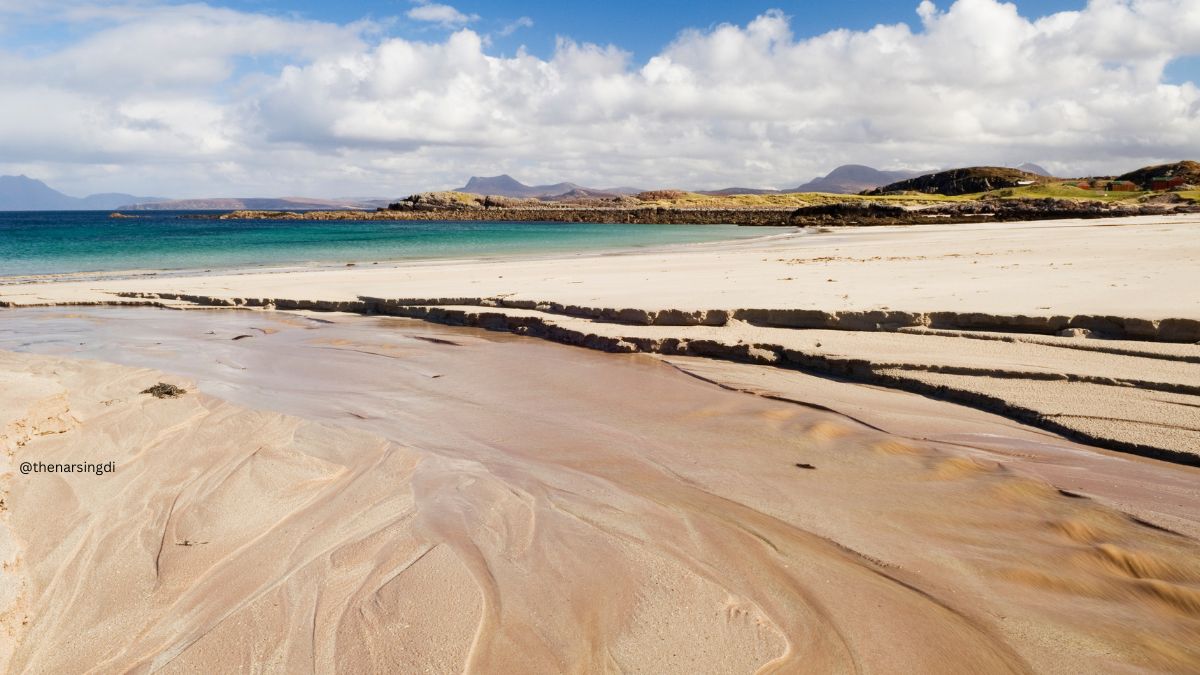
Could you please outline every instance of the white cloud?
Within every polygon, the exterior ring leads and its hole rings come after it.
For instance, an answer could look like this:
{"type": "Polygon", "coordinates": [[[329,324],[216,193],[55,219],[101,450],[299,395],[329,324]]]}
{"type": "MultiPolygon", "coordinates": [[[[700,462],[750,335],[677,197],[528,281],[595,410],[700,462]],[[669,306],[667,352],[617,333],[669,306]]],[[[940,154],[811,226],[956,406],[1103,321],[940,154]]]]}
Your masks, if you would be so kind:
{"type": "Polygon", "coordinates": [[[496,32],[501,36],[510,36],[518,30],[524,28],[531,28],[535,25],[533,20],[530,17],[522,16],[504,25],[501,29],[496,32]]]}
{"type": "Polygon", "coordinates": [[[656,55],[639,62],[618,47],[559,41],[553,56],[493,56],[480,34],[464,28],[433,42],[376,37],[373,25],[337,26],[194,5],[158,7],[135,14],[60,50],[31,58],[0,54],[0,98],[9,103],[0,121],[1,173],[20,170],[78,191],[121,190],[173,195],[281,193],[398,195],[411,190],[460,185],[470,175],[510,172],[527,181],[573,180],[589,184],[706,187],[747,184],[792,187],[843,162],[916,167],[1034,162],[1065,173],[1114,172],[1153,161],[1200,156],[1200,92],[1194,83],[1167,84],[1162,69],[1174,58],[1200,53],[1200,4],[1192,0],[1093,0],[1085,9],[1032,20],[996,0],[962,0],[941,10],[928,1],[914,7],[922,26],[915,31],[902,24],[798,38],[786,16],[771,11],[745,25],[684,32],[656,55]]]}
{"type": "Polygon", "coordinates": [[[407,12],[409,18],[418,21],[435,23],[444,27],[457,27],[478,20],[479,16],[475,14],[464,14],[452,6],[443,4],[428,2],[418,2],[418,5],[407,12]]]}

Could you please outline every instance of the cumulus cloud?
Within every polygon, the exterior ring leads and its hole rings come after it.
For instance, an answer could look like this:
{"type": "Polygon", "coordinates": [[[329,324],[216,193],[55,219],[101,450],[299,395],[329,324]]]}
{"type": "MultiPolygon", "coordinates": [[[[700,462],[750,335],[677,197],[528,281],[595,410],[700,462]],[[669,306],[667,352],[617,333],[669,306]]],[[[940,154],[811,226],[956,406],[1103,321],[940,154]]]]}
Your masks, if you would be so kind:
{"type": "Polygon", "coordinates": [[[158,193],[182,196],[233,192],[397,195],[411,190],[461,185],[468,175],[508,172],[530,181],[572,180],[601,185],[715,187],[735,184],[792,187],[843,162],[914,168],[1034,161],[1064,174],[1119,171],[1153,161],[1200,156],[1200,92],[1195,83],[1168,84],[1162,73],[1171,60],[1200,53],[1200,4],[1190,0],[1093,0],[1085,9],[1033,19],[997,0],[960,0],[943,8],[926,1],[914,6],[919,28],[899,24],[799,38],[783,12],[767,12],[747,24],[682,32],[657,54],[640,62],[615,45],[582,44],[562,37],[550,57],[490,55],[486,39],[464,27],[435,42],[379,37],[371,25],[337,26],[192,5],[159,7],[52,53],[27,58],[0,54],[0,98],[17,102],[0,120],[1,169],[18,169],[99,189],[137,189],[141,177],[158,193]]]}
{"type": "Polygon", "coordinates": [[[417,6],[409,10],[406,15],[411,19],[418,21],[434,23],[446,27],[460,26],[478,20],[479,16],[475,14],[464,14],[452,6],[430,2],[418,2],[417,6]]]}

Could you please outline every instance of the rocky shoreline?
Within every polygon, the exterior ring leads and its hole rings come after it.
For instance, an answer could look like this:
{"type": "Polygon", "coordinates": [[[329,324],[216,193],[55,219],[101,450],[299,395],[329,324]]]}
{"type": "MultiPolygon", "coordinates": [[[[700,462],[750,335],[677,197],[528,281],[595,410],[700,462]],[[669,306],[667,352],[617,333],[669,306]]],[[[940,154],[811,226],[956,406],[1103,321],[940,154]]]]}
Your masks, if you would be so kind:
{"type": "Polygon", "coordinates": [[[747,226],[870,225],[888,225],[930,223],[965,223],[995,221],[1024,221],[1069,218],[1103,218],[1200,212],[1200,206],[1189,202],[1157,204],[1130,204],[1046,198],[1028,199],[963,201],[914,206],[872,201],[850,201],[794,207],[699,208],[661,206],[651,207],[563,206],[504,206],[490,207],[463,205],[430,208],[423,205],[396,204],[373,212],[355,211],[281,211],[241,210],[210,217],[226,220],[406,220],[410,221],[453,220],[463,221],[627,223],[656,224],[733,224],[747,226]]]}

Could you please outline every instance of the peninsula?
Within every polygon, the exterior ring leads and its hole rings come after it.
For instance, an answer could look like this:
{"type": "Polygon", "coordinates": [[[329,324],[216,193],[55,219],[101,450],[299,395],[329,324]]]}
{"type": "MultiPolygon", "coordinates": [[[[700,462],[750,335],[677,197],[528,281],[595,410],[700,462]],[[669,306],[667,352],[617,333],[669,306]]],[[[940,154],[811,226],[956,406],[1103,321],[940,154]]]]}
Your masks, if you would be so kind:
{"type": "Polygon", "coordinates": [[[462,191],[417,193],[370,212],[359,210],[237,210],[214,217],[225,219],[336,220],[429,220],[603,222],[660,224],[695,224],[718,223],[764,226],[826,225],[873,225],[1037,220],[1071,218],[1103,218],[1200,212],[1200,163],[1186,161],[1140,169],[1121,176],[1062,180],[1018,169],[976,167],[925,174],[854,194],[766,191],[762,190],[701,192],[658,190],[616,194],[578,188],[572,184],[515,188],[505,181],[472,179],[462,191]],[[490,188],[525,197],[466,192],[490,188]]]}

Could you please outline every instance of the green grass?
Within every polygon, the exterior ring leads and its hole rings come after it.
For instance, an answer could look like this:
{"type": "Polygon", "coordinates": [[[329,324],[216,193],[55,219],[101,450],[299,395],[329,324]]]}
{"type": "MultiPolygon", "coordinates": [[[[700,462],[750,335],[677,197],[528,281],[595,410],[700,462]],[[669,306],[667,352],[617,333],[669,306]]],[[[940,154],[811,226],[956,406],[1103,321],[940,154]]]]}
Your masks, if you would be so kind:
{"type": "Polygon", "coordinates": [[[828,193],[795,193],[798,197],[806,199],[811,203],[824,203],[854,201],[889,202],[906,203],[926,203],[956,201],[961,201],[961,197],[913,192],[901,194],[880,196],[866,196],[853,194],[849,195],[828,193]]]}
{"type": "Polygon", "coordinates": [[[861,201],[904,204],[927,204],[985,199],[1032,199],[1049,198],[1109,202],[1134,201],[1152,192],[1109,192],[1079,188],[1072,182],[1060,181],[984,192],[953,196],[915,192],[891,195],[871,196],[824,193],[798,193],[755,195],[710,196],[689,193],[677,199],[646,202],[646,206],[661,206],[729,208],[800,206],[861,201]]]}
{"type": "MultiPolygon", "coordinates": [[[[1048,198],[1108,202],[1134,201],[1153,192],[1109,192],[1079,188],[1074,182],[1055,181],[1046,183],[956,196],[911,192],[900,194],[876,196],[811,192],[800,193],[727,195],[718,196],[687,192],[648,201],[625,199],[620,202],[622,208],[653,208],[657,207],[722,209],[739,208],[787,208],[861,201],[910,205],[917,205],[990,199],[1033,199],[1048,198]]],[[[475,195],[452,192],[431,193],[435,198],[471,204],[482,198],[475,195]]],[[[540,202],[534,199],[501,199],[499,203],[514,207],[555,205],[555,202],[540,202]]],[[[1200,191],[1179,193],[1185,198],[1200,202],[1200,191]]]]}
{"type": "Polygon", "coordinates": [[[1100,201],[1104,202],[1135,201],[1149,192],[1106,192],[1102,190],[1084,189],[1079,187],[1073,182],[1052,182],[1047,183],[1003,189],[963,196],[972,199],[990,198],[999,199],[1027,199],[1044,198],[1069,199],[1079,201],[1100,201]]]}
{"type": "Polygon", "coordinates": [[[429,199],[431,198],[448,202],[459,203],[465,205],[474,205],[481,197],[471,194],[453,191],[438,191],[434,192],[421,193],[424,199],[429,199]]]}
{"type": "Polygon", "coordinates": [[[815,193],[794,193],[714,196],[694,193],[685,193],[681,197],[641,202],[641,206],[649,207],[704,208],[778,208],[787,207],[796,208],[806,206],[857,201],[888,202],[911,204],[921,204],[962,200],[958,197],[949,197],[941,195],[916,193],[871,197],[853,194],[815,193]]]}

